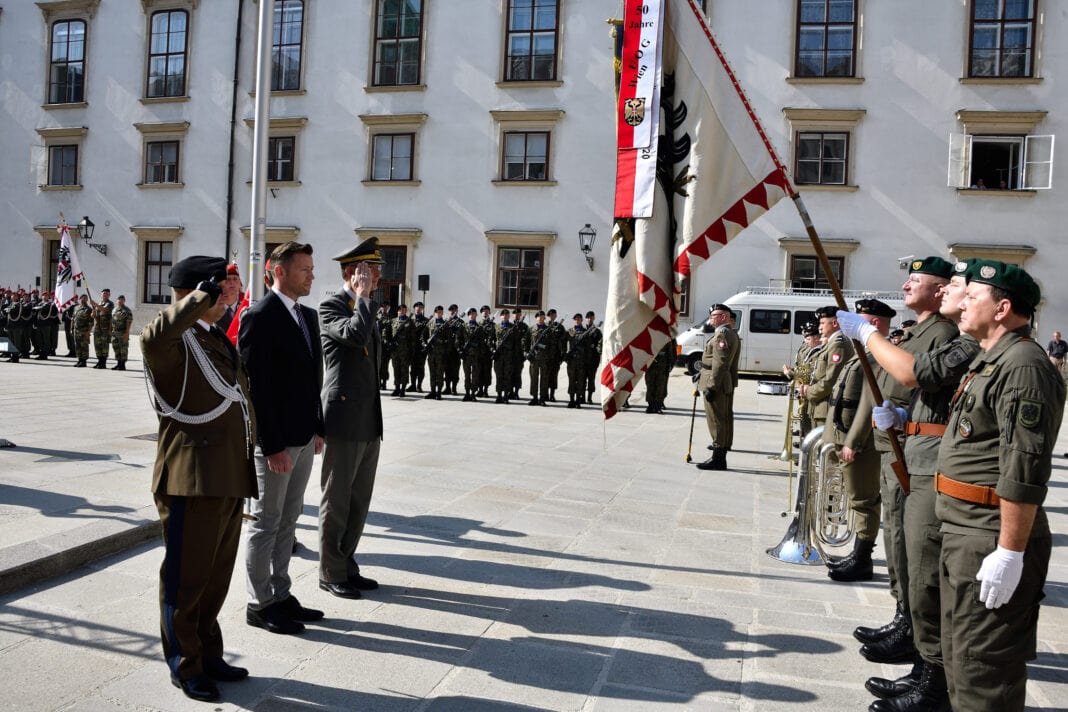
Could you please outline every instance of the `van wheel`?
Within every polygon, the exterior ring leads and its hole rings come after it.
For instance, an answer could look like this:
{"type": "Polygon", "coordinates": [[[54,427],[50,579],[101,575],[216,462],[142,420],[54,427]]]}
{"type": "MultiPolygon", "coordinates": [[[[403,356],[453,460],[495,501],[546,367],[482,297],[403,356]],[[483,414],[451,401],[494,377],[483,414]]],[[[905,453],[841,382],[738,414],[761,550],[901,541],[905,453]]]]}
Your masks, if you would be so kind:
{"type": "Polygon", "coordinates": [[[700,364],[702,357],[702,352],[695,352],[686,357],[686,372],[691,376],[697,374],[700,369],[700,364]]]}

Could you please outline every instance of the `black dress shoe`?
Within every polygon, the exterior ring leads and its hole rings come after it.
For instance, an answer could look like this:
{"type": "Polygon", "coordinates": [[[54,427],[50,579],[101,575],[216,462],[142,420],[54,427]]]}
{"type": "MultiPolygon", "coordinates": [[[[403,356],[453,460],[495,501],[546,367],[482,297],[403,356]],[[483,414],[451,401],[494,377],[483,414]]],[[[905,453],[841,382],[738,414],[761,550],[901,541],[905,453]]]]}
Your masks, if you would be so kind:
{"type": "Polygon", "coordinates": [[[871,677],[865,683],[865,688],[874,696],[881,699],[888,699],[901,696],[913,690],[919,683],[923,667],[922,662],[917,662],[908,674],[893,680],[879,677],[871,677]]]}
{"type": "Polygon", "coordinates": [[[367,590],[374,590],[379,588],[379,584],[376,580],[362,576],[358,571],[355,575],[349,576],[347,582],[354,588],[362,591],[367,590]]]}
{"type": "Polygon", "coordinates": [[[869,661],[874,663],[895,664],[914,662],[917,656],[917,652],[914,644],[911,624],[907,624],[898,628],[884,639],[863,645],[860,650],[860,654],[869,661]]]}
{"type": "Polygon", "coordinates": [[[307,608],[303,607],[295,596],[290,596],[277,604],[293,621],[310,622],[321,620],[324,616],[324,612],[320,610],[307,608]]]}
{"type": "Polygon", "coordinates": [[[297,634],[303,632],[305,628],[303,624],[291,618],[279,604],[275,603],[259,610],[246,608],[246,621],[248,625],[261,628],[275,634],[297,634]]]}
{"type": "Polygon", "coordinates": [[[205,675],[212,680],[222,682],[233,682],[245,679],[249,676],[249,671],[245,668],[231,665],[226,663],[224,659],[220,658],[204,658],[203,665],[205,675]]]}
{"type": "Polygon", "coordinates": [[[205,675],[203,674],[190,679],[183,680],[173,675],[171,677],[171,681],[174,686],[180,688],[185,695],[190,698],[195,700],[208,702],[218,700],[220,696],[219,690],[215,683],[205,675]]]}
{"type": "Polygon", "coordinates": [[[861,626],[856,628],[853,632],[853,636],[857,641],[865,644],[875,642],[889,636],[892,632],[905,623],[905,618],[900,607],[898,607],[893,618],[888,624],[875,628],[861,626]]]}
{"type": "Polygon", "coordinates": [[[362,597],[360,591],[349,582],[334,583],[319,580],[319,588],[332,594],[338,597],[350,599],[358,599],[362,597]]]}

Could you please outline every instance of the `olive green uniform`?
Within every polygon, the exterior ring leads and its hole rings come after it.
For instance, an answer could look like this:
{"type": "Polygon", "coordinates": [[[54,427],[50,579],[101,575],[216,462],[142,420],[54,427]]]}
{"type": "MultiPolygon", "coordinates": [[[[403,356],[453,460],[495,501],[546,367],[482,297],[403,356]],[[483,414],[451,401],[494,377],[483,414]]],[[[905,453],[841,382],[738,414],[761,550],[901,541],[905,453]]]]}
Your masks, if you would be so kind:
{"type": "Polygon", "coordinates": [[[430,377],[430,394],[440,393],[445,385],[446,365],[448,353],[452,346],[452,336],[453,332],[448,322],[443,318],[435,318],[430,319],[425,325],[426,333],[425,354],[430,377]]]}
{"type": "Polygon", "coordinates": [[[478,348],[481,353],[479,362],[477,383],[481,390],[482,395],[488,395],[488,389],[492,382],[493,374],[493,360],[491,353],[495,347],[497,330],[494,321],[488,317],[484,317],[479,322],[479,328],[482,332],[482,345],[478,348]]]}
{"type": "Polygon", "coordinates": [[[598,378],[598,372],[602,351],[603,334],[600,328],[591,324],[588,328],[589,334],[584,341],[587,350],[586,373],[587,402],[592,402],[592,394],[597,390],[598,378]]]}
{"type": "Polygon", "coordinates": [[[133,317],[132,311],[126,306],[117,307],[112,314],[111,324],[112,332],[112,347],[117,361],[120,365],[125,363],[128,358],[129,333],[133,317]]]}
{"type": "Polygon", "coordinates": [[[514,365],[517,354],[522,358],[522,335],[513,322],[502,322],[496,326],[495,348],[492,359],[498,398],[511,396],[515,389],[513,376],[515,372],[514,365]]]}
{"type": "Polygon", "coordinates": [[[572,401],[583,402],[585,394],[586,379],[585,375],[586,367],[588,330],[581,325],[570,328],[567,332],[568,336],[567,349],[564,357],[567,363],[567,373],[569,381],[568,393],[572,401]]]}
{"type": "Polygon", "coordinates": [[[429,319],[423,314],[414,314],[408,319],[415,327],[415,335],[416,343],[409,355],[410,379],[412,390],[422,391],[422,382],[425,378],[427,354],[423,347],[429,337],[428,326],[429,319]]]}
{"type": "Polygon", "coordinates": [[[392,321],[388,315],[384,312],[380,312],[376,318],[379,328],[383,347],[382,356],[380,361],[378,377],[380,382],[380,388],[383,389],[387,388],[391,355],[392,329],[392,321]]]}
{"type": "Polygon", "coordinates": [[[1024,555],[1022,579],[1007,604],[990,611],[978,599],[980,585],[975,576],[984,558],[996,548],[1001,522],[1000,506],[976,504],[939,492],[935,503],[943,537],[941,555],[942,646],[952,707],[958,712],[981,710],[1015,711],[1025,709],[1026,661],[1035,659],[1037,619],[1051,552],[1051,534],[1043,505],[1051,472],[1051,457],[1061,423],[1065,398],[1065,384],[1041,347],[1028,337],[1026,327],[1002,336],[990,349],[977,355],[952,400],[947,429],[938,453],[939,472],[953,480],[995,488],[999,498],[1038,506],[1024,555]]]}
{"type": "MultiPolygon", "coordinates": [[[[880,481],[883,509],[882,520],[885,555],[891,591],[903,614],[911,621],[911,609],[909,599],[909,571],[904,530],[905,495],[892,466],[896,460],[888,434],[880,430],[874,430],[875,446],[881,457],[880,481]]],[[[954,339],[959,333],[955,323],[935,312],[909,330],[899,346],[914,356],[929,352],[954,339]]],[[[895,407],[907,407],[911,399],[912,391],[899,383],[880,367],[875,369],[876,380],[884,400],[890,400],[895,407]]],[[[865,389],[857,417],[870,418],[875,404],[870,389],[865,389]]],[[[906,467],[911,470],[912,463],[906,459],[906,467]]]]}
{"type": "Polygon", "coordinates": [[[930,352],[915,354],[914,374],[920,387],[913,392],[904,451],[910,474],[910,494],[905,498],[904,526],[909,586],[909,600],[912,616],[914,644],[922,658],[930,664],[943,667],[941,644],[941,617],[939,591],[939,562],[942,536],[935,508],[934,474],[937,468],[937,458],[942,436],[936,426],[930,434],[907,434],[919,424],[932,424],[944,426],[948,417],[949,402],[962,376],[979,350],[979,345],[971,336],[961,335],[930,352]]]}
{"type": "Polygon", "coordinates": [[[483,361],[487,359],[488,353],[485,347],[485,330],[474,320],[470,320],[457,332],[458,348],[462,361],[464,376],[465,399],[469,400],[480,394],[482,384],[480,380],[483,369],[483,361]]]}
{"type": "MultiPolygon", "coordinates": [[[[839,453],[842,447],[848,447],[856,452],[852,462],[842,462],[842,472],[850,508],[854,512],[856,535],[861,540],[873,542],[877,539],[880,523],[880,457],[874,446],[873,431],[870,418],[858,418],[857,413],[865,386],[865,376],[859,356],[855,353],[842,369],[834,386],[823,436],[823,441],[835,444],[839,453]]],[[[875,364],[874,358],[866,354],[870,364],[875,364]]]]}
{"type": "Polygon", "coordinates": [[[93,330],[93,339],[95,354],[98,360],[98,366],[102,367],[108,358],[111,335],[111,321],[114,308],[114,303],[109,300],[105,300],[94,307],[95,315],[95,322],[93,330]]]}
{"type": "Polygon", "coordinates": [[[405,316],[394,318],[391,323],[390,332],[392,336],[391,343],[391,356],[394,379],[395,392],[402,393],[408,386],[408,380],[413,354],[419,350],[418,334],[419,328],[412,319],[405,316]]]}
{"type": "Polygon", "coordinates": [[[704,395],[704,407],[708,429],[715,449],[731,450],[733,441],[733,414],[730,410],[730,398],[734,389],[734,382],[731,372],[731,365],[739,348],[739,340],[737,334],[728,326],[724,325],[717,328],[708,338],[702,356],[702,369],[700,373],[698,388],[704,395]]]}
{"type": "Polygon", "coordinates": [[[524,345],[525,356],[529,362],[530,393],[532,400],[543,404],[548,401],[550,397],[552,365],[558,357],[558,343],[555,331],[548,323],[532,325],[526,333],[524,345]]]}
{"type": "Polygon", "coordinates": [[[838,331],[831,335],[812,361],[812,376],[806,392],[813,424],[825,422],[829,412],[829,400],[840,371],[854,354],[853,343],[838,331]]]}
{"type": "Polygon", "coordinates": [[[449,329],[448,344],[445,356],[445,383],[446,391],[456,395],[460,376],[461,362],[460,346],[464,339],[465,321],[458,316],[450,316],[447,320],[447,325],[449,329]]]}
{"type": "Polygon", "coordinates": [[[75,308],[72,323],[75,337],[76,355],[78,361],[84,363],[89,358],[90,336],[93,328],[94,310],[87,304],[80,304],[75,308]]]}
{"type": "Polygon", "coordinates": [[[512,354],[512,392],[517,398],[522,387],[522,375],[526,352],[529,348],[529,327],[521,321],[512,321],[513,327],[516,333],[516,339],[517,347],[512,354]]]}
{"type": "Polygon", "coordinates": [[[673,338],[658,352],[646,370],[644,378],[646,390],[646,400],[650,408],[657,411],[663,408],[668,392],[668,381],[675,359],[676,343],[673,338]]]}
{"type": "MultiPolygon", "coordinates": [[[[803,343],[799,349],[795,363],[794,378],[798,386],[811,384],[815,359],[822,349],[822,344],[811,347],[803,343]]],[[[811,414],[812,406],[807,398],[799,398],[796,413],[799,424],[799,434],[802,441],[814,425],[811,414]]]]}
{"type": "Polygon", "coordinates": [[[560,368],[563,362],[563,356],[566,352],[568,341],[567,330],[558,321],[546,322],[552,333],[550,335],[554,343],[554,352],[552,358],[547,367],[549,399],[555,402],[555,392],[558,386],[560,368]]]}

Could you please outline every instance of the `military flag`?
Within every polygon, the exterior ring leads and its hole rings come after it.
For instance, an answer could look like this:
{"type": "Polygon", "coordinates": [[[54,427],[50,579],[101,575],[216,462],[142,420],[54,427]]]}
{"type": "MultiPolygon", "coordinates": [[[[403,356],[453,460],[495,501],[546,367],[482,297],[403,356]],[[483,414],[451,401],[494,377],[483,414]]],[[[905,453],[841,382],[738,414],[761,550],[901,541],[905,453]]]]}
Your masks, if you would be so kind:
{"type": "MultiPolygon", "coordinates": [[[[664,20],[659,45],[662,57],[656,77],[659,115],[655,181],[648,191],[652,209],[650,218],[617,219],[613,237],[600,382],[604,388],[602,407],[606,420],[618,411],[656,354],[677,333],[677,302],[694,269],[792,190],[785,172],[694,0],[664,0],[664,20]]],[[[625,16],[622,32],[635,32],[625,16]]]]}
{"type": "Polygon", "coordinates": [[[59,310],[63,310],[78,299],[76,292],[76,281],[82,278],[83,274],[75,252],[73,242],[71,238],[69,226],[64,219],[56,229],[60,234],[60,243],[55,287],[53,300],[59,310]]]}

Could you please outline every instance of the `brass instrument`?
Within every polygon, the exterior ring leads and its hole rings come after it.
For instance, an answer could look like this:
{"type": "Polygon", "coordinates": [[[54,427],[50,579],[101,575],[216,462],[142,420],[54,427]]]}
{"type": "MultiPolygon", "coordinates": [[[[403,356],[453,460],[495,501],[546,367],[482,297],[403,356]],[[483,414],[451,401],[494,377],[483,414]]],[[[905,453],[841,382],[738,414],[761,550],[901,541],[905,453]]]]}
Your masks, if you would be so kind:
{"type": "Polygon", "coordinates": [[[839,547],[850,541],[854,533],[853,519],[845,491],[842,469],[836,453],[836,446],[822,441],[824,426],[819,426],[812,429],[801,442],[797,497],[794,516],[783,539],[774,547],[766,550],[770,556],[786,563],[813,565],[823,564],[826,558],[824,547],[839,547]]]}

